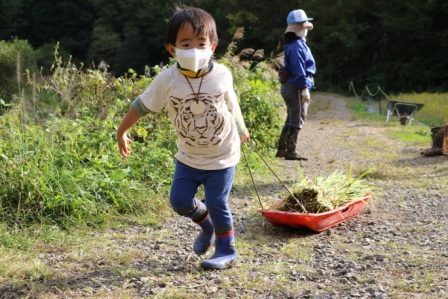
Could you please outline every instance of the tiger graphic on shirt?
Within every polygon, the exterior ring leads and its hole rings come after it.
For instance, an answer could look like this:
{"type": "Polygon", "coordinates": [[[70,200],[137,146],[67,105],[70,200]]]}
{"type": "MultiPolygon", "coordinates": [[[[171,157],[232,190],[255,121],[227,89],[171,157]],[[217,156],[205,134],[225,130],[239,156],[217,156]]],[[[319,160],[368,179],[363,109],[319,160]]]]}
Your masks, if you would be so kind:
{"type": "Polygon", "coordinates": [[[213,96],[205,93],[199,93],[198,100],[205,104],[205,109],[203,113],[197,114],[193,113],[191,107],[196,101],[196,94],[191,94],[183,98],[170,97],[169,103],[176,113],[173,123],[178,136],[182,138],[187,146],[204,148],[219,144],[222,140],[222,134],[225,128],[225,104],[224,98],[223,94],[213,96]]]}

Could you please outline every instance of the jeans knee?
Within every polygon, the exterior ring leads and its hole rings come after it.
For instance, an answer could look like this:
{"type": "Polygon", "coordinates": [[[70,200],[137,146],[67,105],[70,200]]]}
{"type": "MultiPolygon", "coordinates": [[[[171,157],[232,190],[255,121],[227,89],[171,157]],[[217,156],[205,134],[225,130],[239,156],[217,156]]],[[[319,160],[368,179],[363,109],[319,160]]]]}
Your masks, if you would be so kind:
{"type": "Polygon", "coordinates": [[[174,207],[176,206],[172,206],[173,211],[179,215],[181,216],[185,216],[187,217],[191,214],[193,214],[194,208],[190,209],[180,208],[174,207]]]}
{"type": "Polygon", "coordinates": [[[171,200],[171,204],[173,211],[177,213],[178,215],[183,216],[190,218],[194,220],[203,217],[207,211],[206,207],[203,203],[196,199],[192,201],[188,201],[184,199],[185,200],[179,201],[175,201],[171,200]]]}

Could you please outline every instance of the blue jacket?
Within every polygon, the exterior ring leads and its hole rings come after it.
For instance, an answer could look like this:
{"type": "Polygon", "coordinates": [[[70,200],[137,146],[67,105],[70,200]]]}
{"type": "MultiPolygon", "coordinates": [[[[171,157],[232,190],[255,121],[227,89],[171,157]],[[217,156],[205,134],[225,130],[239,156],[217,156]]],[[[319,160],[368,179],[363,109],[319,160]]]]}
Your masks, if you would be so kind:
{"type": "Polygon", "coordinates": [[[291,78],[287,81],[294,84],[297,89],[301,90],[305,88],[311,89],[313,86],[313,80],[309,77],[314,75],[316,71],[315,61],[310,49],[306,44],[305,39],[301,37],[287,44],[284,49],[284,66],[280,69],[285,70],[289,70],[291,73],[291,78]]]}

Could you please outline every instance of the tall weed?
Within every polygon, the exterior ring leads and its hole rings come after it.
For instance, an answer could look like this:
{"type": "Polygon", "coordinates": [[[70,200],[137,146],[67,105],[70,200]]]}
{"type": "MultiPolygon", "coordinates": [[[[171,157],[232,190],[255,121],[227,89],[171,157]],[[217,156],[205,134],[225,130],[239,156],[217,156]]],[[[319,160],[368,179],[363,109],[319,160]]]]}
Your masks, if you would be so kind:
{"type": "Polygon", "coordinates": [[[165,192],[169,180],[175,143],[170,137],[166,115],[155,116],[151,122],[138,126],[130,133],[137,138],[135,145],[136,159],[122,159],[118,154],[115,135],[117,124],[128,108],[127,105],[134,96],[142,91],[142,86],[147,84],[150,78],[139,78],[131,71],[129,76],[116,79],[103,70],[90,69],[85,71],[75,69],[57,60],[53,76],[41,84],[29,79],[34,91],[32,102],[29,98],[21,97],[20,104],[14,106],[0,118],[0,218],[10,223],[48,222],[66,226],[73,224],[100,224],[112,213],[128,213],[155,210],[160,206],[160,202],[148,200],[151,194],[165,192]],[[160,124],[163,128],[159,134],[153,134],[153,128],[160,124]],[[148,142],[149,136],[158,143],[148,142]],[[45,114],[40,113],[41,107],[45,107],[45,114]],[[34,101],[37,105],[28,105],[34,101]]]}

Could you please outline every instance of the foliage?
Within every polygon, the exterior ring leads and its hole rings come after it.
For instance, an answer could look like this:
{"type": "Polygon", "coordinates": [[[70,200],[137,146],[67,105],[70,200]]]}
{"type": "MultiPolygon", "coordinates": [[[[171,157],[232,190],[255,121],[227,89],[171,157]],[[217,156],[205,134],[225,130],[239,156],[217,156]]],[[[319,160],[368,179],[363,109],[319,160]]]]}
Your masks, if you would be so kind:
{"type": "Polygon", "coordinates": [[[276,139],[283,123],[280,114],[280,107],[281,99],[277,90],[277,85],[272,79],[269,81],[264,81],[262,77],[263,73],[258,67],[252,71],[242,70],[249,75],[245,77],[237,74],[240,72],[233,67],[234,72],[236,76],[235,88],[240,98],[240,107],[245,120],[245,123],[251,135],[251,139],[260,144],[263,150],[275,149],[276,145],[276,139]]]}
{"type": "Polygon", "coordinates": [[[144,71],[144,66],[148,64],[152,65],[156,65],[162,62],[167,64],[168,58],[168,54],[165,50],[165,40],[166,24],[168,19],[173,12],[173,6],[179,1],[157,1],[153,0],[147,1],[134,0],[130,1],[116,1],[92,0],[93,9],[97,12],[97,18],[93,24],[92,43],[88,50],[88,59],[97,63],[103,60],[110,64],[112,71],[117,74],[122,74],[130,68],[134,69],[141,75],[144,71]]]}
{"type": "Polygon", "coordinates": [[[185,2],[149,0],[115,1],[96,0],[82,1],[55,1],[5,0],[0,2],[0,39],[8,40],[16,36],[29,42],[35,49],[59,42],[61,47],[73,55],[73,59],[77,64],[81,61],[88,65],[106,62],[117,76],[132,68],[139,74],[143,74],[145,65],[167,64],[169,56],[165,49],[165,36],[166,24],[176,5],[201,7],[211,13],[217,23],[220,42],[216,51],[217,56],[225,54],[234,32],[243,26],[246,38],[239,45],[239,50],[250,48],[262,50],[269,57],[274,57],[282,52],[286,16],[290,11],[299,7],[305,10],[309,17],[313,17],[314,28],[306,38],[317,62],[316,86],[322,91],[347,91],[348,82],[354,81],[356,85],[377,82],[389,92],[443,92],[447,90],[448,73],[444,71],[448,63],[446,52],[447,46],[448,12],[448,2],[440,0],[424,1],[415,0],[405,1],[394,0],[385,2],[377,1],[343,0],[339,1],[317,0],[308,2],[275,0],[269,2],[235,1],[190,0],[185,2]]]}
{"type": "MultiPolygon", "coordinates": [[[[59,55],[57,45],[54,52],[55,61],[51,76],[38,78],[32,73],[27,74],[32,93],[22,93],[18,101],[0,119],[0,217],[7,223],[26,223],[41,222],[67,227],[76,224],[101,225],[110,215],[131,213],[136,214],[147,211],[156,211],[163,203],[152,199],[168,193],[174,162],[172,157],[177,150],[175,135],[166,112],[159,114],[151,114],[134,126],[129,133],[134,142],[132,146],[133,154],[131,158],[121,159],[116,146],[116,128],[128,109],[130,102],[152,82],[153,77],[138,76],[133,70],[117,78],[113,77],[105,64],[95,68],[78,67],[69,59],[65,61],[59,55]]],[[[275,92],[277,87],[273,80],[264,81],[264,73],[256,68],[250,70],[238,65],[232,65],[235,78],[235,87],[240,97],[244,117],[250,121],[246,122],[253,139],[260,143],[259,148],[266,151],[272,149],[277,131],[275,124],[278,118],[278,97],[275,92]]],[[[155,75],[161,71],[161,67],[154,67],[149,72],[155,75]]]]}
{"type": "Polygon", "coordinates": [[[36,71],[37,70],[35,54],[34,50],[28,42],[23,40],[15,39],[9,42],[0,41],[0,98],[9,103],[12,99],[13,94],[18,95],[21,86],[17,86],[23,83],[22,87],[25,87],[25,74],[23,70],[28,69],[36,71]]]}
{"type": "MultiPolygon", "coordinates": [[[[1,143],[1,157],[2,169],[0,173],[1,184],[0,197],[1,217],[10,221],[26,222],[38,220],[42,221],[96,223],[103,221],[109,211],[114,210],[119,213],[136,212],[144,209],[149,195],[159,190],[160,186],[167,183],[167,171],[170,167],[166,162],[171,160],[169,151],[159,149],[153,144],[137,147],[136,152],[147,151],[154,154],[143,156],[139,162],[123,161],[118,155],[114,142],[116,109],[110,109],[108,114],[101,119],[87,113],[82,117],[74,119],[55,117],[48,119],[43,127],[33,124],[21,114],[20,107],[15,107],[1,119],[2,134],[1,143]],[[155,169],[150,169],[154,164],[158,164],[155,169]]],[[[116,103],[119,108],[121,103],[116,103]]]]}
{"type": "Polygon", "coordinates": [[[1,136],[0,141],[0,161],[2,166],[0,172],[0,217],[8,222],[26,223],[35,221],[54,222],[64,226],[74,223],[94,224],[103,222],[106,216],[115,213],[140,212],[149,209],[156,209],[160,203],[154,202],[148,205],[148,197],[152,194],[166,192],[162,187],[168,185],[172,164],[172,156],[175,146],[175,141],[168,137],[173,135],[169,128],[167,116],[163,114],[152,117],[149,122],[136,126],[131,133],[135,138],[134,150],[138,159],[132,160],[123,160],[119,155],[114,141],[117,123],[127,110],[127,104],[149,84],[152,79],[144,77],[140,78],[132,71],[128,75],[115,79],[105,70],[74,68],[71,62],[63,62],[55,50],[56,60],[52,77],[38,84],[33,76],[29,76],[33,91],[31,100],[21,96],[19,102],[0,119],[1,136]],[[148,141],[150,135],[152,143],[148,141]]]}

